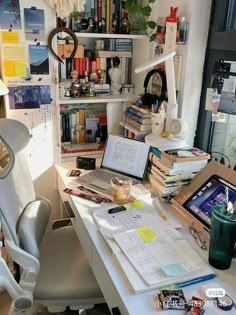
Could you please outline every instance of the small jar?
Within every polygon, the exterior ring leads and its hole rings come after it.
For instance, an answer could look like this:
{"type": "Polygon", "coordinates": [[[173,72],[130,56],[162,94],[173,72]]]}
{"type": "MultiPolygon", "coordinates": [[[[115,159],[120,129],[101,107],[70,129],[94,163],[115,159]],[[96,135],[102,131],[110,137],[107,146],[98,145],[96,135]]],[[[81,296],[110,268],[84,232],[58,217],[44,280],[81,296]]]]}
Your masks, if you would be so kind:
{"type": "Polygon", "coordinates": [[[186,17],[179,17],[178,26],[178,43],[181,44],[185,44],[187,41],[188,23],[186,17]]]}
{"type": "Polygon", "coordinates": [[[122,86],[122,94],[125,95],[133,95],[134,93],[134,87],[136,87],[132,84],[125,84],[123,85],[122,86]]]}

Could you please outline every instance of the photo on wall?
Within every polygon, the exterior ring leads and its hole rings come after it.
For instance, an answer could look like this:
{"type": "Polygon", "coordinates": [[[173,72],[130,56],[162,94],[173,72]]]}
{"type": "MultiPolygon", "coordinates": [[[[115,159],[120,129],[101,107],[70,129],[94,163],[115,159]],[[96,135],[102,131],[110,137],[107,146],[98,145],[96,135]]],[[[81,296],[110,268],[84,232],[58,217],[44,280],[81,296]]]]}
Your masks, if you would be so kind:
{"type": "Polygon", "coordinates": [[[33,75],[45,74],[49,74],[49,62],[48,47],[45,45],[29,45],[30,68],[30,73],[33,75]]]}
{"type": "Polygon", "coordinates": [[[39,108],[40,106],[41,105],[46,104],[50,104],[51,103],[51,99],[50,86],[48,85],[30,85],[32,86],[26,85],[28,86],[23,86],[9,87],[9,101],[10,109],[28,109],[39,108]]]}
{"type": "Polygon", "coordinates": [[[22,27],[21,23],[20,8],[19,0],[0,0],[0,25],[1,29],[9,29],[10,32],[13,29],[21,29],[22,27]]]}
{"type": "Polygon", "coordinates": [[[25,36],[26,40],[37,40],[37,41],[41,40],[45,40],[45,27],[44,10],[40,9],[32,8],[26,8],[24,9],[25,27],[25,36]]]}

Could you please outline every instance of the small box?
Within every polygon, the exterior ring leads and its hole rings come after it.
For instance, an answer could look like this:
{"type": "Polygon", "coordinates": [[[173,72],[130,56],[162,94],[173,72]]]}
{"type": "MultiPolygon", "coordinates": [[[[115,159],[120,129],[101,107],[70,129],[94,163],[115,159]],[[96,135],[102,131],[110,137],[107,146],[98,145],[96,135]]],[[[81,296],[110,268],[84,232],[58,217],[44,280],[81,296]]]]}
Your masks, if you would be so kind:
{"type": "MultiPolygon", "coordinates": [[[[64,46],[64,57],[66,58],[70,58],[72,51],[73,53],[74,45],[72,44],[67,44],[65,45],[64,46]]],[[[79,44],[76,52],[74,58],[83,58],[84,56],[84,45],[79,44]]]]}
{"type": "Polygon", "coordinates": [[[80,169],[90,170],[94,170],[96,167],[96,159],[94,158],[90,158],[78,156],[76,160],[76,167],[80,169]]]}

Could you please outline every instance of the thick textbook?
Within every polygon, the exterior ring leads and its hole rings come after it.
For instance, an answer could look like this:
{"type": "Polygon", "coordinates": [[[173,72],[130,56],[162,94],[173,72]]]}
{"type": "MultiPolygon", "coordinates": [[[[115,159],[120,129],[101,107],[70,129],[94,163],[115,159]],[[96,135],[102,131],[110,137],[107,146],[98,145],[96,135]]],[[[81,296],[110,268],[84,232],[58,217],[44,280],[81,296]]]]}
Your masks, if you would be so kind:
{"type": "Polygon", "coordinates": [[[142,111],[138,110],[137,109],[132,107],[129,107],[125,110],[132,113],[140,117],[145,118],[150,118],[151,116],[151,112],[143,113],[142,111]]]}
{"type": "Polygon", "coordinates": [[[150,160],[155,166],[166,174],[171,175],[188,174],[192,172],[193,173],[198,172],[202,169],[203,169],[206,164],[207,166],[207,162],[205,165],[192,164],[194,165],[184,165],[180,168],[172,168],[165,165],[161,162],[161,159],[151,152],[150,153],[149,158],[150,160]]]}
{"type": "Polygon", "coordinates": [[[158,192],[158,194],[164,197],[171,195],[175,192],[179,192],[182,187],[189,184],[189,182],[184,182],[180,184],[176,184],[171,186],[167,186],[157,180],[153,175],[149,173],[148,175],[148,179],[150,183],[151,189],[152,190],[158,192]]]}
{"type": "Polygon", "coordinates": [[[153,125],[149,124],[142,124],[128,117],[124,118],[126,119],[126,122],[135,128],[140,131],[151,131],[151,126],[153,125]]]}
{"type": "Polygon", "coordinates": [[[193,147],[189,148],[185,148],[176,150],[170,150],[162,151],[161,154],[161,159],[167,159],[172,162],[174,163],[179,162],[187,162],[191,161],[208,160],[210,159],[210,155],[207,153],[197,148],[193,147]]]}
{"type": "Polygon", "coordinates": [[[151,116],[147,117],[140,117],[140,116],[135,114],[135,113],[130,112],[129,109],[127,109],[124,114],[126,118],[129,118],[134,120],[140,123],[140,124],[144,124],[144,125],[148,124],[152,124],[151,116]]]}
{"type": "MultiPolygon", "coordinates": [[[[178,157],[167,152],[178,152],[183,150],[179,149],[181,150],[171,150],[161,151],[156,148],[152,147],[151,152],[155,155],[160,158],[160,162],[164,164],[166,166],[172,168],[177,169],[185,167],[189,168],[190,167],[204,166],[207,164],[210,157],[206,152],[205,155],[204,155],[188,157],[178,157]]],[[[186,152],[190,152],[188,151],[183,151],[186,152]]],[[[202,152],[204,151],[198,150],[202,152]]]]}
{"type": "Polygon", "coordinates": [[[132,104],[131,107],[136,109],[143,113],[151,113],[151,108],[149,107],[144,107],[140,105],[134,104],[132,104]]]}
{"type": "MultiPolygon", "coordinates": [[[[192,177],[185,179],[174,179],[166,180],[161,177],[153,168],[150,168],[149,172],[157,181],[161,183],[165,186],[168,187],[182,185],[190,183],[193,177],[192,177]]],[[[179,176],[181,176],[180,174],[179,176]]]]}
{"type": "Polygon", "coordinates": [[[161,180],[167,183],[169,182],[185,180],[190,180],[194,178],[194,177],[197,173],[192,172],[184,174],[170,175],[164,173],[166,172],[164,172],[153,164],[152,163],[150,167],[150,171],[153,175],[154,172],[154,176],[158,176],[160,179],[161,180]]]}

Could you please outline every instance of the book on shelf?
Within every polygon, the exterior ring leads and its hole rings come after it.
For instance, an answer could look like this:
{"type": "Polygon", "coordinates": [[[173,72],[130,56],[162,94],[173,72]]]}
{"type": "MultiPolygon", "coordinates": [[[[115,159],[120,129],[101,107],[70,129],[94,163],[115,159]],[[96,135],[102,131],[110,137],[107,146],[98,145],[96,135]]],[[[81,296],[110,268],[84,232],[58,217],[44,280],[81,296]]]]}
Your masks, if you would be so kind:
{"type": "Polygon", "coordinates": [[[150,152],[149,158],[151,162],[152,163],[158,168],[166,174],[171,175],[173,175],[186,174],[199,172],[207,163],[204,165],[199,165],[193,164],[190,166],[184,166],[180,168],[172,168],[165,165],[161,162],[161,159],[152,152],[150,152]]]}
{"type": "Polygon", "coordinates": [[[132,58],[132,52],[130,51],[113,51],[107,50],[109,51],[101,50],[96,50],[95,52],[95,56],[98,57],[102,57],[109,58],[116,57],[116,56],[120,58],[124,57],[131,58],[132,58]]]}
{"type": "Polygon", "coordinates": [[[135,103],[136,104],[132,104],[131,107],[136,109],[143,113],[151,113],[151,108],[149,107],[145,107],[135,103]]]}
{"type": "Polygon", "coordinates": [[[163,181],[167,183],[170,182],[177,181],[192,180],[197,173],[192,172],[184,174],[171,175],[165,174],[165,172],[160,169],[155,165],[152,162],[149,168],[151,173],[158,178],[159,178],[160,181],[163,181]]]}
{"type": "Polygon", "coordinates": [[[144,141],[146,135],[150,133],[150,131],[140,131],[135,128],[126,122],[122,121],[121,120],[120,125],[123,126],[124,132],[124,137],[134,138],[135,139],[144,141]]]}
{"type": "Polygon", "coordinates": [[[151,131],[152,128],[150,127],[153,125],[149,124],[142,124],[128,117],[125,120],[126,122],[137,129],[137,130],[142,131],[151,131]]]}
{"type": "Polygon", "coordinates": [[[138,116],[142,118],[150,118],[151,116],[151,112],[149,111],[148,113],[144,113],[130,106],[131,107],[129,107],[125,110],[127,111],[134,114],[134,115],[138,116]]]}
{"type": "Polygon", "coordinates": [[[148,124],[152,124],[151,117],[152,116],[146,117],[142,117],[133,113],[132,113],[129,109],[125,110],[124,114],[126,118],[130,118],[140,123],[145,125],[148,124]]]}

